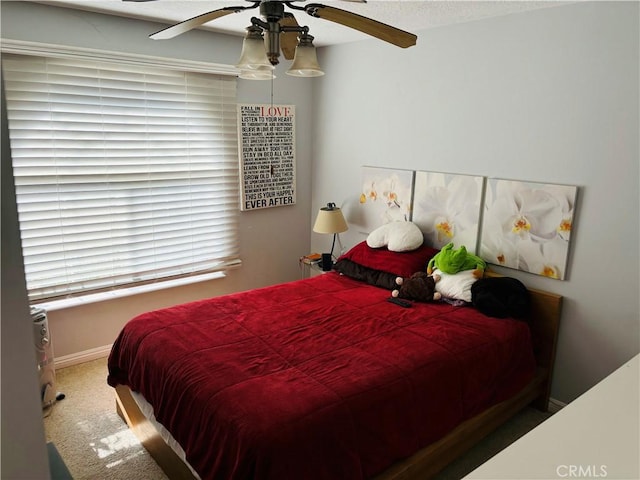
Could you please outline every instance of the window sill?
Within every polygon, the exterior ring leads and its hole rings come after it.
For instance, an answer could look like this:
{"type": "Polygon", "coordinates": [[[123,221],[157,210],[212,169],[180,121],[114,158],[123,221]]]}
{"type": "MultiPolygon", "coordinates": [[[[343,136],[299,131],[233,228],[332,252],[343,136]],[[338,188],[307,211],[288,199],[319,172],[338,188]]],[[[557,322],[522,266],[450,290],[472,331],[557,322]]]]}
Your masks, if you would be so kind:
{"type": "Polygon", "coordinates": [[[119,298],[145,293],[176,287],[216,279],[224,278],[226,275],[223,271],[219,271],[200,275],[165,281],[127,288],[122,288],[110,291],[62,299],[39,303],[32,305],[49,311],[53,311],[119,298]]]}

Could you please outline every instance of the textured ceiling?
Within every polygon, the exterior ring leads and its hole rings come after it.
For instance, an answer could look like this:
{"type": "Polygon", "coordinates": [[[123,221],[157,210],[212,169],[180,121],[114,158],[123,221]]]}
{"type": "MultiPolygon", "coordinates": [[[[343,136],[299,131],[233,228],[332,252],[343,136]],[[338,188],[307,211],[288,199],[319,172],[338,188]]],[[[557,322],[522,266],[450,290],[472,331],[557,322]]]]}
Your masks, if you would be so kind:
{"type": "MultiPolygon", "coordinates": [[[[358,3],[350,1],[314,0],[314,3],[321,3],[366,16],[413,33],[426,29],[441,26],[559,5],[571,2],[539,1],[417,1],[395,0],[379,1],[371,0],[367,3],[358,3]]],[[[48,4],[155,21],[170,25],[210,11],[229,6],[246,6],[251,4],[244,0],[160,0],[144,2],[127,2],[120,0],[53,0],[38,2],[48,4]]],[[[363,40],[371,37],[354,30],[332,22],[311,17],[305,13],[297,11],[295,15],[299,24],[308,26],[317,46],[324,46],[363,40]]],[[[243,35],[246,27],[250,24],[250,16],[256,16],[260,13],[255,9],[225,16],[201,27],[209,30],[239,35],[243,35]]],[[[306,3],[295,1],[300,4],[306,3]]]]}

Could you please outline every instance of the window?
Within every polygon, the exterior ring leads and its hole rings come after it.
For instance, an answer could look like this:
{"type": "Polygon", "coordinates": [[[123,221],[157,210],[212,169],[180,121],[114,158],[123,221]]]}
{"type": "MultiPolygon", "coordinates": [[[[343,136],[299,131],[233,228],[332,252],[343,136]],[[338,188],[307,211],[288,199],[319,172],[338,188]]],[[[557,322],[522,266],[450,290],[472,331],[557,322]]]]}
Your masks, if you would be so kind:
{"type": "Polygon", "coordinates": [[[12,155],[27,286],[31,300],[67,296],[225,269],[238,263],[237,219],[238,211],[238,176],[236,110],[236,81],[233,77],[109,62],[3,54],[3,69],[12,155]]]}

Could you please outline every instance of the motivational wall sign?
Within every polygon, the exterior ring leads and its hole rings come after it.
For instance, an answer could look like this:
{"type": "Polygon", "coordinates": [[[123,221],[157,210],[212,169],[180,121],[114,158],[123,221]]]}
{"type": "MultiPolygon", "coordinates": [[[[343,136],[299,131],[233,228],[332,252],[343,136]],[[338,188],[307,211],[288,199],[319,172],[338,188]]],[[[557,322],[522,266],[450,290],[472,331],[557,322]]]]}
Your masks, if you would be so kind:
{"type": "Polygon", "coordinates": [[[296,204],[295,123],[295,105],[260,105],[238,104],[239,147],[241,174],[241,211],[296,204]]]}

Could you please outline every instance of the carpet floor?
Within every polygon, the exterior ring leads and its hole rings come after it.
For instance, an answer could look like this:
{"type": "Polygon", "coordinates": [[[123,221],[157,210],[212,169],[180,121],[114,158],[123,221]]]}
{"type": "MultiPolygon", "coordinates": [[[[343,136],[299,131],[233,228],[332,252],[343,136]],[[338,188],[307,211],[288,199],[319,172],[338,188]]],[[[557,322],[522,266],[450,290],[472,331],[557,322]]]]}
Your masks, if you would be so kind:
{"type": "MultiPolygon", "coordinates": [[[[167,478],[116,412],[114,390],[106,384],[107,369],[106,358],[95,360],[56,371],[57,390],[65,394],[65,398],[52,406],[44,420],[46,439],[54,444],[72,476],[76,480],[95,480],[100,479],[121,480],[163,480],[167,478]]],[[[456,480],[460,479],[550,416],[531,408],[526,408],[438,475],[435,480],[456,480]]]]}

